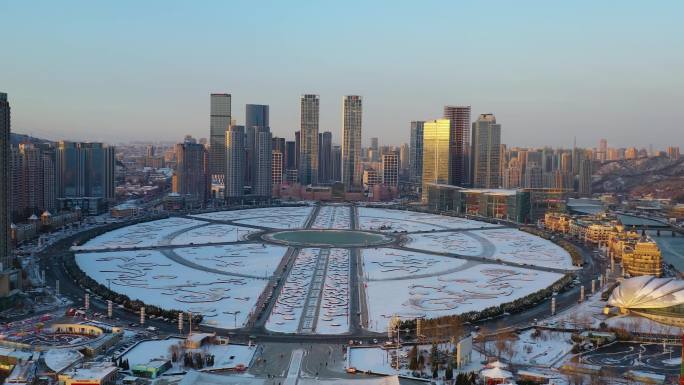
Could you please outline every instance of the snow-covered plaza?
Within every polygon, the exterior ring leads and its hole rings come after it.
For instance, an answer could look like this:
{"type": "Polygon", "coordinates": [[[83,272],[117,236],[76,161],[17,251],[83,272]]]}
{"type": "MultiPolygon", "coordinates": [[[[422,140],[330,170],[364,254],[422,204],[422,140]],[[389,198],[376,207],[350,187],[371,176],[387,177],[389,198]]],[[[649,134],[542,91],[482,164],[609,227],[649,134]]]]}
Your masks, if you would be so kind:
{"type": "Polygon", "coordinates": [[[132,225],[107,232],[73,248],[77,265],[97,282],[132,299],[170,310],[189,311],[203,315],[205,324],[228,329],[256,326],[277,333],[336,334],[355,333],[363,328],[379,332],[385,331],[389,317],[434,317],[457,314],[507,303],[548,287],[573,268],[569,254],[551,242],[513,228],[461,218],[382,208],[356,207],[349,204],[290,206],[222,211],[174,217],[132,225]],[[340,230],[388,238],[381,248],[364,243],[354,246],[317,243],[313,237],[335,233],[337,238],[347,236],[340,230]],[[273,232],[316,229],[303,244],[277,243],[268,238],[273,232]]]}

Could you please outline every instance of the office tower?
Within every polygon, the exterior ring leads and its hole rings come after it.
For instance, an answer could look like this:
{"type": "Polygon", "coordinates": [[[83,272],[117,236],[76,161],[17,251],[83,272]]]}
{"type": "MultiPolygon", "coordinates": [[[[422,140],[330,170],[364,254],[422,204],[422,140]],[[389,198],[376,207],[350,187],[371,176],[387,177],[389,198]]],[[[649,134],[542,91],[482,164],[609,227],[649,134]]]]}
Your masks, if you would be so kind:
{"type": "Polygon", "coordinates": [[[341,146],[337,145],[332,147],[331,164],[331,171],[332,169],[331,180],[333,182],[341,182],[342,164],[342,151],[341,146]]]}
{"type": "Polygon", "coordinates": [[[272,153],[272,184],[275,186],[281,185],[283,181],[283,153],[278,150],[274,149],[272,153]]]}
{"type": "Polygon", "coordinates": [[[522,185],[522,170],[518,158],[514,156],[510,161],[507,168],[505,169],[503,177],[503,187],[507,189],[520,188],[522,185]]]}
{"type": "Polygon", "coordinates": [[[524,188],[543,188],[543,181],[542,168],[537,162],[533,161],[528,161],[527,166],[524,172],[524,188]]]}
{"type": "Polygon", "coordinates": [[[318,143],[319,121],[319,107],[320,103],[318,95],[308,94],[300,96],[300,133],[299,137],[300,141],[299,160],[299,183],[303,185],[316,185],[318,174],[318,143]]]}
{"type": "Polygon", "coordinates": [[[601,162],[605,162],[607,159],[607,140],[602,138],[600,141],[598,150],[597,155],[597,159],[601,162]]]}
{"type": "Polygon", "coordinates": [[[348,95],[343,98],[343,115],[342,134],[343,138],[342,149],[342,180],[346,191],[359,191],[362,186],[361,163],[360,165],[361,151],[362,119],[362,100],[361,96],[353,95],[348,95]]]}
{"type": "Polygon", "coordinates": [[[412,121],[410,129],[410,143],[409,166],[409,179],[411,183],[420,185],[422,184],[423,154],[423,129],[424,121],[412,121]]]}
{"type": "Polygon", "coordinates": [[[211,176],[212,182],[221,184],[225,175],[226,156],[225,147],[225,139],[226,131],[231,124],[231,94],[210,94],[210,133],[209,142],[210,146],[209,153],[209,171],[211,176]]]}
{"type": "Polygon", "coordinates": [[[270,131],[269,118],[269,105],[246,104],[246,114],[245,137],[244,143],[245,151],[245,185],[251,186],[252,195],[263,197],[270,197],[272,190],[272,135],[270,131]]]}
{"type": "Polygon", "coordinates": [[[395,153],[387,153],[382,155],[382,176],[383,184],[389,187],[398,187],[399,169],[399,154],[395,153]]]}
{"type": "Polygon", "coordinates": [[[476,122],[472,123],[472,166],[473,186],[477,188],[496,188],[500,187],[501,174],[500,169],[500,147],[501,125],[496,123],[496,117],[492,114],[480,114],[476,122]]]}
{"type": "Polygon", "coordinates": [[[426,203],[428,196],[427,183],[445,184],[449,184],[450,180],[450,169],[449,165],[450,155],[450,139],[451,125],[449,119],[441,119],[437,120],[427,121],[423,123],[423,155],[422,186],[422,200],[426,203]]]}
{"type": "Polygon", "coordinates": [[[319,183],[329,183],[332,177],[332,132],[324,132],[319,134],[319,151],[318,149],[319,157],[319,168],[318,179],[319,183]]]}
{"type": "Polygon", "coordinates": [[[572,157],[571,153],[565,152],[561,154],[560,170],[564,173],[571,174],[572,170],[572,157]]]}
{"type": "Polygon", "coordinates": [[[285,146],[285,170],[297,170],[297,147],[295,141],[286,141],[285,146]]]}
{"type": "Polygon", "coordinates": [[[376,185],[381,184],[381,178],[377,171],[372,168],[368,168],[363,171],[362,176],[362,185],[364,189],[369,189],[376,185]]]}
{"type": "Polygon", "coordinates": [[[458,186],[466,186],[471,183],[470,176],[470,147],[469,143],[470,139],[471,113],[471,106],[444,106],[444,119],[450,120],[450,179],[449,183],[458,186]]]}
{"type": "Polygon", "coordinates": [[[402,179],[406,178],[409,168],[409,157],[410,149],[408,143],[403,143],[400,147],[399,153],[400,171],[401,176],[402,174],[402,179]]]}
{"type": "Polygon", "coordinates": [[[238,198],[243,196],[244,192],[245,172],[245,126],[231,125],[225,135],[226,161],[225,186],[224,195],[227,200],[238,198]]]}
{"type": "Polygon", "coordinates": [[[636,159],[639,157],[639,151],[634,147],[630,147],[626,149],[625,152],[624,158],[629,160],[636,159]]]}
{"type": "Polygon", "coordinates": [[[43,168],[43,154],[40,148],[28,143],[22,143],[16,148],[12,148],[12,152],[11,173],[13,182],[11,189],[11,210],[13,221],[16,222],[22,221],[33,214],[39,214],[47,209],[44,199],[45,195],[43,168]]]}
{"type": "Polygon", "coordinates": [[[591,158],[585,157],[581,158],[580,164],[579,177],[578,192],[580,196],[586,197],[591,196],[592,192],[592,163],[591,158]]]}
{"type": "Polygon", "coordinates": [[[11,124],[10,119],[10,105],[6,93],[0,93],[0,265],[0,271],[10,268],[12,264],[10,242],[10,227],[11,223],[10,210],[10,191],[11,187],[9,178],[11,178],[10,169],[11,156],[10,129],[11,124]]]}
{"type": "Polygon", "coordinates": [[[80,143],[60,141],[56,151],[56,195],[58,199],[78,198],[87,197],[109,200],[113,199],[115,186],[114,179],[115,160],[114,155],[114,147],[105,145],[101,143],[80,143]]]}
{"type": "Polygon", "coordinates": [[[209,188],[209,177],[207,167],[207,161],[208,155],[206,149],[203,145],[197,143],[196,140],[190,137],[186,137],[183,143],[179,143],[175,145],[175,151],[177,163],[175,173],[173,179],[173,192],[178,193],[190,202],[199,203],[203,202],[208,198],[209,188]]]}
{"type": "Polygon", "coordinates": [[[379,142],[377,137],[373,137],[372,139],[371,137],[370,155],[369,157],[370,161],[375,162],[380,161],[379,142]]]}
{"type": "Polygon", "coordinates": [[[669,146],[666,151],[667,153],[668,158],[672,159],[673,160],[678,160],[680,156],[680,150],[678,146],[669,146]]]}
{"type": "Polygon", "coordinates": [[[294,169],[298,170],[300,166],[301,146],[301,132],[296,130],[295,135],[295,165],[294,169]]]}

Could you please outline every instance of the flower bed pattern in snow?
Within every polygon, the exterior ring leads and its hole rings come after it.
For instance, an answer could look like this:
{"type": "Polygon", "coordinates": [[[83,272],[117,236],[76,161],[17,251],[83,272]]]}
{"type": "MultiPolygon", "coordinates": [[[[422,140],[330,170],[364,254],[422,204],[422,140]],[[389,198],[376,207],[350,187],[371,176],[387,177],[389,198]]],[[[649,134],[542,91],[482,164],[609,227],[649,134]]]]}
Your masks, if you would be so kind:
{"type": "Polygon", "coordinates": [[[313,229],[349,229],[351,224],[351,206],[322,206],[319,210],[318,214],[312,226],[313,229]]]}
{"type": "Polygon", "coordinates": [[[456,270],[461,268],[466,264],[465,260],[428,254],[407,251],[389,248],[378,248],[376,249],[366,249],[362,250],[362,266],[364,274],[367,280],[409,279],[413,279],[418,275],[422,275],[433,274],[437,275],[456,270]]]}
{"type": "Polygon", "coordinates": [[[137,300],[169,310],[173,309],[202,314],[207,325],[230,329],[244,325],[267,281],[212,273],[188,268],[170,260],[157,251],[148,250],[142,251],[107,252],[101,253],[78,253],[75,260],[82,271],[104,286],[110,286],[112,291],[125,295],[133,300],[137,300]]]}
{"type": "Polygon", "coordinates": [[[237,244],[235,245],[226,245],[204,246],[176,248],[172,251],[180,257],[195,264],[210,268],[224,271],[228,273],[236,273],[264,278],[270,277],[274,273],[287,249],[286,247],[262,244],[237,244]]]}
{"type": "Polygon", "coordinates": [[[360,229],[404,232],[452,229],[477,229],[498,226],[487,223],[461,218],[444,216],[433,214],[388,209],[372,208],[358,208],[360,229]]]}

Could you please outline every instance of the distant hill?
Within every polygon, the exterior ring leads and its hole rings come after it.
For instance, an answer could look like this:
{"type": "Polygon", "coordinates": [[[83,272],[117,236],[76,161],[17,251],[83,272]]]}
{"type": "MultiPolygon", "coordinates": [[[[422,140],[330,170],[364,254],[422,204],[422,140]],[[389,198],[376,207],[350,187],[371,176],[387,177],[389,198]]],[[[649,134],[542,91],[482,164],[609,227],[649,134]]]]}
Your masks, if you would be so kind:
{"type": "Polygon", "coordinates": [[[52,141],[40,138],[33,137],[29,135],[23,134],[14,133],[10,133],[10,138],[11,144],[15,147],[22,143],[32,143],[36,144],[47,143],[52,143],[52,141]]]}
{"type": "Polygon", "coordinates": [[[684,198],[684,158],[674,161],[666,157],[653,157],[630,160],[624,160],[605,163],[594,173],[593,186],[594,192],[619,193],[624,193],[634,196],[651,195],[656,198],[684,198]]]}

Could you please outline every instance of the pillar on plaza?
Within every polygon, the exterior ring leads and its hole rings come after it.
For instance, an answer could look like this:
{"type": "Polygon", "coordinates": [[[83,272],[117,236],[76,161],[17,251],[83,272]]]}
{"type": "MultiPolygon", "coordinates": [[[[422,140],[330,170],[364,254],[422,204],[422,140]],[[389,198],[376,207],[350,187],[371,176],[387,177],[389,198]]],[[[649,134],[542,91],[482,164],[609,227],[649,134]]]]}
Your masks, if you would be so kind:
{"type": "Polygon", "coordinates": [[[556,296],[553,296],[551,300],[551,315],[555,315],[556,313],[556,296]]]}
{"type": "Polygon", "coordinates": [[[581,287],[580,285],[580,293],[579,302],[583,302],[585,297],[585,288],[583,284],[581,287]]]}
{"type": "Polygon", "coordinates": [[[56,280],[55,287],[55,293],[58,297],[60,295],[60,291],[59,280],[56,280]]]}
{"type": "Polygon", "coordinates": [[[183,328],[183,314],[184,313],[180,312],[178,314],[178,329],[180,334],[182,334],[183,328]]]}
{"type": "Polygon", "coordinates": [[[599,276],[599,288],[602,288],[604,285],[604,277],[601,273],[599,276]]]}
{"type": "Polygon", "coordinates": [[[144,325],[145,321],[145,307],[140,307],[140,324],[143,325],[144,325]]]}
{"type": "Polygon", "coordinates": [[[113,303],[111,300],[107,300],[107,314],[108,318],[112,318],[113,314],[113,303]]]}
{"type": "Polygon", "coordinates": [[[90,306],[90,300],[89,295],[87,292],[84,297],[84,306],[86,311],[88,311],[90,306]]]}
{"type": "Polygon", "coordinates": [[[596,280],[594,279],[592,279],[591,284],[591,294],[595,294],[596,290],[596,280]]]}

